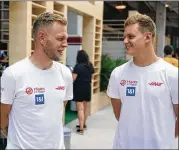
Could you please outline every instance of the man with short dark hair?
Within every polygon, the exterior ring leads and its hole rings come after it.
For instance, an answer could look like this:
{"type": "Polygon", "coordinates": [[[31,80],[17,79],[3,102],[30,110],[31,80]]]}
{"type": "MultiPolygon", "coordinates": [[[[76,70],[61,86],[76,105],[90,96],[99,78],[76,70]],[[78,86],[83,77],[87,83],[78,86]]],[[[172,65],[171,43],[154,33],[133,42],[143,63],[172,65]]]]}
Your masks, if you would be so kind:
{"type": "Polygon", "coordinates": [[[33,25],[33,31],[35,46],[33,55],[22,60],[12,65],[5,70],[2,76],[1,83],[1,122],[0,126],[3,133],[5,133],[8,125],[7,145],[6,149],[64,149],[63,122],[62,124],[63,108],[63,102],[66,100],[71,100],[73,97],[73,84],[72,75],[69,69],[64,65],[58,62],[61,58],[64,50],[68,46],[67,41],[68,36],[66,29],[67,22],[65,18],[61,16],[46,12],[38,16],[33,25]]]}
{"type": "Polygon", "coordinates": [[[178,61],[179,57],[179,47],[175,49],[174,52],[173,57],[177,59],[178,61]]]}
{"type": "Polygon", "coordinates": [[[164,48],[164,58],[163,59],[167,62],[171,64],[176,67],[178,67],[178,60],[177,59],[172,57],[172,56],[174,53],[174,49],[172,45],[166,45],[164,48]]]}

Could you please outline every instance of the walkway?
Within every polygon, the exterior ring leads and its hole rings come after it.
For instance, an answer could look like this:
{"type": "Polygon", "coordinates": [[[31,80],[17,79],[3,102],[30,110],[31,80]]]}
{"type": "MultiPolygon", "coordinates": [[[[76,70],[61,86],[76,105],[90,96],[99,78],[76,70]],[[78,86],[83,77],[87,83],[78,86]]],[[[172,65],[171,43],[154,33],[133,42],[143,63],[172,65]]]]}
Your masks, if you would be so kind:
{"type": "MultiPolygon", "coordinates": [[[[117,122],[114,117],[113,113],[112,108],[113,107],[109,106],[91,116],[89,116],[88,123],[87,122],[88,129],[89,130],[85,131],[84,135],[80,135],[76,134],[76,130],[75,127],[77,124],[77,120],[75,120],[67,125],[67,126],[72,128],[71,143],[71,149],[110,149],[112,148],[113,138],[114,136],[117,123],[117,122]]],[[[176,140],[174,146],[175,149],[177,149],[178,145],[178,140],[176,140]]]]}

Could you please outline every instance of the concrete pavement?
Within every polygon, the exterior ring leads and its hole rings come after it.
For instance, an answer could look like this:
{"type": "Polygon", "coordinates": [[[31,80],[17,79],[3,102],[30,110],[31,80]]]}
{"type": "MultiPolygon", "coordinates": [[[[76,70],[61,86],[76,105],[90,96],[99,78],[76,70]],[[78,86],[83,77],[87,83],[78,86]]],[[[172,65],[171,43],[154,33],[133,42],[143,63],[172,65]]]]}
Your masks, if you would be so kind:
{"type": "MultiPolygon", "coordinates": [[[[114,117],[113,111],[111,106],[108,106],[102,110],[98,111],[98,112],[91,116],[89,116],[87,124],[88,129],[84,132],[84,135],[80,135],[76,133],[76,128],[75,128],[79,121],[75,120],[66,126],[72,129],[71,142],[71,149],[112,149],[112,145],[115,132],[117,124],[117,122],[114,117]]],[[[178,149],[178,140],[177,138],[174,144],[173,149],[178,149]]]]}
{"type": "Polygon", "coordinates": [[[116,127],[117,123],[117,122],[114,117],[111,106],[109,106],[99,111],[93,115],[88,117],[87,128],[88,128],[84,133],[84,135],[80,135],[76,133],[76,129],[75,127],[78,123],[77,119],[67,125],[68,127],[72,128],[71,143],[71,149],[111,149],[112,147],[112,143],[116,127]]]}

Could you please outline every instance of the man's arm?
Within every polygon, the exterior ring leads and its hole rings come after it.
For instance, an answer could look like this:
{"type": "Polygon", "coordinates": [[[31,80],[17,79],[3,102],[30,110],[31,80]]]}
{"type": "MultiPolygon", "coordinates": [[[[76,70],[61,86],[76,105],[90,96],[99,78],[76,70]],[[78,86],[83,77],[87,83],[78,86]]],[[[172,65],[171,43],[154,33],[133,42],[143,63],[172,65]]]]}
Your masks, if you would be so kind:
{"type": "Polygon", "coordinates": [[[118,121],[119,121],[121,109],[121,106],[122,104],[120,99],[117,99],[111,98],[111,102],[112,104],[113,110],[115,117],[117,120],[118,121]]]}
{"type": "Polygon", "coordinates": [[[1,133],[6,134],[7,132],[8,123],[9,119],[9,113],[11,109],[11,107],[14,101],[15,93],[15,88],[16,82],[14,77],[12,73],[9,68],[9,67],[6,69],[5,69],[2,75],[1,80],[1,93],[0,98],[1,96],[0,101],[0,117],[1,117],[0,121],[0,125],[1,133]]]}
{"type": "Polygon", "coordinates": [[[0,110],[1,116],[0,125],[1,133],[3,136],[7,136],[8,121],[9,113],[11,109],[11,105],[7,104],[2,104],[1,102],[0,106],[0,110]]]}
{"type": "Polygon", "coordinates": [[[64,102],[64,107],[65,109],[68,102],[67,100],[65,101],[64,102]]]}
{"type": "Polygon", "coordinates": [[[176,119],[175,130],[175,137],[177,138],[179,136],[178,133],[178,127],[179,129],[178,124],[178,112],[179,112],[178,108],[178,104],[174,104],[173,107],[174,107],[174,111],[176,115],[176,119]]]}

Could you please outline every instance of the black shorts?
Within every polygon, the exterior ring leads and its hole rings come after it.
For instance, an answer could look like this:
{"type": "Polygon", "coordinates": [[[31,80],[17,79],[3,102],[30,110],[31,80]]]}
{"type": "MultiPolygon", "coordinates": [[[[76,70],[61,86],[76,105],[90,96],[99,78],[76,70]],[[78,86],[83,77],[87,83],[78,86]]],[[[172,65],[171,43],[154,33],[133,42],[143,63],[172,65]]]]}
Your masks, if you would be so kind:
{"type": "Polygon", "coordinates": [[[89,82],[80,83],[74,82],[73,89],[73,93],[74,97],[73,100],[77,102],[88,101],[88,103],[91,99],[91,83],[89,82]]]}

